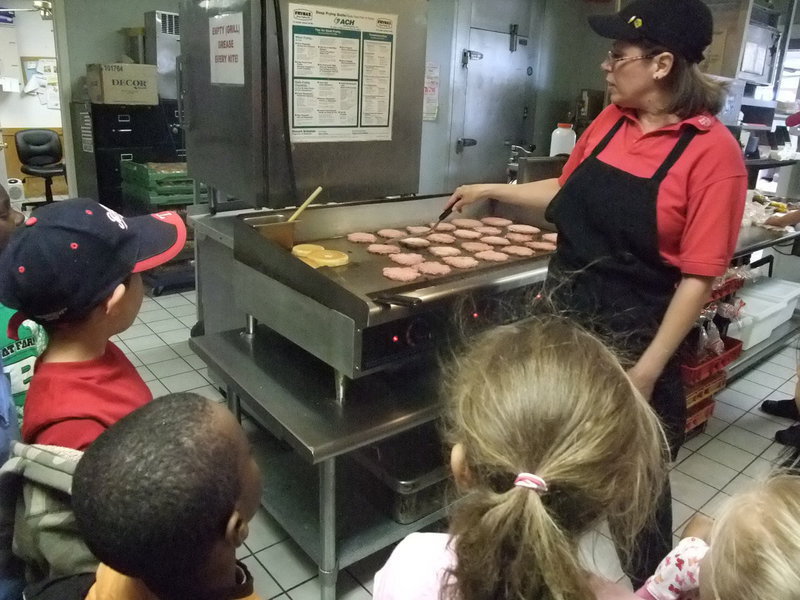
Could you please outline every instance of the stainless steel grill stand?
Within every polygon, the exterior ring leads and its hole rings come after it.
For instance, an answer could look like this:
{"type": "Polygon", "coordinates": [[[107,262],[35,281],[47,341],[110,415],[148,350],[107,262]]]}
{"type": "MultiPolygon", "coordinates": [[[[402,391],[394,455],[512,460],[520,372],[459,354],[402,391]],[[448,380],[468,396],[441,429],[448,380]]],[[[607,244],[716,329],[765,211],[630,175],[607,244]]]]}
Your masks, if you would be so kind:
{"type": "Polygon", "coordinates": [[[228,408],[240,424],[242,423],[241,405],[239,396],[232,386],[228,385],[226,388],[226,399],[228,408]]]}
{"type": "Polygon", "coordinates": [[[256,327],[258,322],[254,316],[248,314],[247,316],[245,334],[247,336],[252,340],[253,335],[254,337],[256,327]]]}
{"type": "Polygon", "coordinates": [[[336,402],[340,407],[344,406],[345,401],[345,397],[347,389],[348,378],[344,374],[339,371],[335,371],[334,374],[335,380],[335,384],[336,402]]]}
{"type": "Polygon", "coordinates": [[[189,345],[225,381],[230,409],[243,412],[278,439],[285,441],[292,449],[265,447],[259,451],[267,482],[262,494],[262,504],[277,521],[318,566],[321,600],[335,600],[338,571],[442,518],[446,512],[443,508],[410,524],[399,524],[369,503],[358,490],[337,485],[337,458],[428,422],[439,416],[440,408],[435,399],[435,380],[422,378],[410,378],[407,386],[381,385],[361,389],[354,383],[348,391],[352,401],[344,411],[334,403],[330,387],[331,371],[324,377],[313,376],[320,371],[318,361],[262,325],[251,339],[238,330],[192,338],[189,345]]]}
{"type": "Polygon", "coordinates": [[[335,458],[331,458],[322,462],[319,467],[319,480],[320,484],[319,497],[319,503],[321,538],[321,558],[318,570],[321,586],[321,600],[336,600],[336,584],[338,573],[338,564],[336,550],[336,529],[335,458]]]}

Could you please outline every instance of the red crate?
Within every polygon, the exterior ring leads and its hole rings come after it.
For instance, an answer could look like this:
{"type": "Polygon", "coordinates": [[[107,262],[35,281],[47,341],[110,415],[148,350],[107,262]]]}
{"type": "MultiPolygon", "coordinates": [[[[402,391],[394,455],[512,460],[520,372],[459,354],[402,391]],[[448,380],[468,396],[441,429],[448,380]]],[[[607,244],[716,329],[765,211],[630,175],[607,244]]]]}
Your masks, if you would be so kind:
{"type": "Polygon", "coordinates": [[[711,296],[709,300],[711,303],[727,296],[742,288],[744,284],[744,279],[738,277],[734,277],[724,282],[719,288],[712,290],[711,296]]]}
{"type": "Polygon", "coordinates": [[[685,431],[689,432],[704,424],[713,414],[716,403],[712,397],[708,397],[706,400],[697,405],[695,410],[691,414],[687,416],[685,427],[685,431]]]}
{"type": "Polygon", "coordinates": [[[686,390],[686,403],[688,410],[702,402],[725,387],[727,380],[727,374],[724,370],[706,379],[686,390]]]}
{"type": "Polygon", "coordinates": [[[723,337],[725,351],[720,355],[711,357],[699,363],[686,363],[681,365],[682,378],[685,384],[690,385],[694,385],[703,380],[708,378],[722,370],[739,356],[742,350],[742,341],[727,337],[723,337]]]}

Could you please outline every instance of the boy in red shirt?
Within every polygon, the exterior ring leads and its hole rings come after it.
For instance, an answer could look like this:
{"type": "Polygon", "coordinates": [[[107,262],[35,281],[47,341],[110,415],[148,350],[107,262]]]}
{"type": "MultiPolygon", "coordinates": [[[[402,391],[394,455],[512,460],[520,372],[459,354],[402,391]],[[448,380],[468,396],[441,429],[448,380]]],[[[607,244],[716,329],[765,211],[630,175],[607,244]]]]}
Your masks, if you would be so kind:
{"type": "Polygon", "coordinates": [[[144,292],[140,273],[169,261],[184,247],[186,236],[185,224],[175,212],[165,212],[128,219],[90,199],[70,199],[40,208],[15,232],[0,259],[0,303],[20,311],[20,318],[28,318],[44,325],[50,340],[46,351],[37,361],[27,397],[21,433],[24,442],[57,445],[83,450],[102,432],[122,417],[151,400],[152,394],[131,363],[109,338],[127,329],[133,322],[140,308],[144,292]]]}

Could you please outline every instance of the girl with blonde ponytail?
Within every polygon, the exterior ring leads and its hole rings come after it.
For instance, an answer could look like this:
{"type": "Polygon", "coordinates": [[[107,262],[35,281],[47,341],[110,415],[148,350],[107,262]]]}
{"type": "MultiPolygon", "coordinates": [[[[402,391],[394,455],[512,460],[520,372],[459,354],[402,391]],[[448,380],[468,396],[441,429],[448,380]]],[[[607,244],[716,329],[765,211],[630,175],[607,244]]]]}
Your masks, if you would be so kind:
{"type": "Polygon", "coordinates": [[[619,548],[630,551],[635,537],[650,517],[665,477],[666,442],[657,418],[630,381],[613,354],[599,340],[566,319],[548,317],[495,329],[483,335],[453,366],[446,389],[446,433],[452,445],[451,467],[462,497],[453,510],[449,534],[419,533],[407,537],[396,549],[383,569],[375,575],[375,600],[411,599],[472,600],[572,600],[634,598],[631,592],[590,574],[579,559],[579,539],[606,519],[619,548]]]}

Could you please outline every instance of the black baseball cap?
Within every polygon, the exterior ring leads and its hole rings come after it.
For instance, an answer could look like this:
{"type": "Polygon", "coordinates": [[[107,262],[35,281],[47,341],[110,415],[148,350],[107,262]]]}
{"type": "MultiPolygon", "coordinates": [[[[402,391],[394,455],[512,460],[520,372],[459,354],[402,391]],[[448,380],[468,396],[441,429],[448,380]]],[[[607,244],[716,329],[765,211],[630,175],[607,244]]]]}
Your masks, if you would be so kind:
{"type": "Polygon", "coordinates": [[[614,15],[594,15],[589,17],[589,24],[596,33],[607,38],[632,42],[647,40],[660,44],[691,62],[698,63],[703,60],[703,52],[712,41],[713,29],[712,13],[707,5],[701,0],[635,0],[614,15]]]}
{"type": "Polygon", "coordinates": [[[37,210],[13,234],[6,249],[0,255],[0,303],[23,313],[28,317],[41,322],[73,321],[85,316],[112,293],[115,288],[132,274],[154,268],[174,258],[184,247],[186,240],[186,227],[179,214],[170,211],[130,218],[125,217],[91,199],[75,198],[49,204],[37,210]]]}

